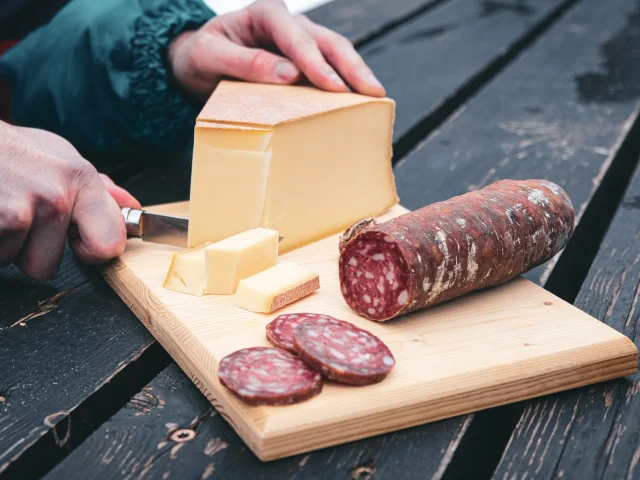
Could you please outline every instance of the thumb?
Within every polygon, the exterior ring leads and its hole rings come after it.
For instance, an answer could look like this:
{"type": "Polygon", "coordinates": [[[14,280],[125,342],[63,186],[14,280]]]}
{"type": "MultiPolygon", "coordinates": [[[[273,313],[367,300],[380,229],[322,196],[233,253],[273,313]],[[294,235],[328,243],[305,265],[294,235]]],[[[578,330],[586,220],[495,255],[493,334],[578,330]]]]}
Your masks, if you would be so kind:
{"type": "Polygon", "coordinates": [[[262,49],[250,48],[236,44],[224,36],[204,31],[200,33],[206,36],[204,43],[207,47],[193,52],[194,55],[203,55],[203,59],[198,59],[195,64],[200,65],[202,69],[202,75],[215,80],[222,76],[228,76],[247,81],[261,83],[284,84],[294,84],[301,78],[301,72],[292,62],[283,57],[262,49]]]}
{"type": "Polygon", "coordinates": [[[124,189],[116,185],[111,179],[111,178],[104,174],[99,174],[102,184],[120,207],[128,207],[137,209],[141,209],[141,205],[137,199],[124,189]]]}

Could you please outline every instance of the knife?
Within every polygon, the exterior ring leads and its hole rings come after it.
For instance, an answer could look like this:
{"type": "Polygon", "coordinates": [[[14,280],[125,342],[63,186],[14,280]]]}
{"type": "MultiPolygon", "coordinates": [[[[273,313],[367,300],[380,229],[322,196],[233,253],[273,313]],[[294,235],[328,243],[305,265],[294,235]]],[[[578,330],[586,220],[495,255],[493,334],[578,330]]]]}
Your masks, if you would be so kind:
{"type": "MultiPolygon", "coordinates": [[[[151,213],[144,210],[140,210],[127,207],[120,210],[124,219],[128,238],[140,238],[145,242],[161,244],[187,248],[188,219],[168,216],[151,213]]],[[[282,241],[283,237],[279,237],[279,242],[282,241]]]]}
{"type": "Polygon", "coordinates": [[[140,210],[127,207],[120,210],[124,219],[128,237],[139,238],[146,242],[163,244],[187,248],[188,219],[168,216],[151,213],[144,210],[140,210]]]}

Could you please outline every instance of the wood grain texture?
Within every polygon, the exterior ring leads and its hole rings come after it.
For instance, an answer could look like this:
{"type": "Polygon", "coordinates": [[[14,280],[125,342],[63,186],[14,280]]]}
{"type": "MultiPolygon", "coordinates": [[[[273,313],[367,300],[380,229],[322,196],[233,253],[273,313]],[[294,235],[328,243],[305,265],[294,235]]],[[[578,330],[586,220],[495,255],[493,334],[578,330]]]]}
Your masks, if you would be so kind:
{"type": "Polygon", "coordinates": [[[348,38],[352,43],[357,44],[373,38],[414,16],[421,13],[442,2],[444,0],[398,0],[391,2],[384,0],[335,0],[331,2],[320,6],[306,14],[311,20],[322,25],[330,26],[335,31],[348,38]]]}
{"type": "MultiPolygon", "coordinates": [[[[604,3],[597,0],[588,0],[578,5],[549,30],[540,40],[455,114],[452,118],[402,161],[395,169],[398,192],[404,205],[412,209],[481,187],[499,179],[547,178],[563,187],[572,199],[579,220],[595,195],[638,116],[640,98],[629,93],[637,90],[637,79],[628,73],[623,77],[616,74],[625,62],[604,64],[602,42],[609,40],[627,27],[627,19],[636,7],[631,1],[615,0],[604,3]],[[618,90],[617,101],[602,101],[585,86],[597,75],[601,91],[618,90]],[[428,188],[414,179],[429,179],[428,188]],[[572,52],[562,56],[561,51],[572,52]]],[[[554,261],[533,271],[526,277],[544,284],[552,269],[554,261]]]]}
{"type": "Polygon", "coordinates": [[[509,0],[497,2],[482,0],[452,0],[413,18],[398,28],[360,48],[359,52],[378,77],[387,90],[387,95],[397,102],[397,111],[403,113],[396,118],[394,142],[407,141],[404,137],[408,135],[421,137],[421,123],[441,122],[444,118],[439,110],[447,103],[458,103],[467,96],[479,79],[493,74],[502,61],[521,49],[523,39],[539,25],[551,18],[555,18],[556,13],[571,2],[564,0],[546,0],[528,1],[509,0]]]}
{"type": "MultiPolygon", "coordinates": [[[[340,294],[337,272],[338,240],[336,235],[281,256],[311,269],[320,275],[321,290],[270,315],[255,314],[233,306],[233,296],[196,297],[167,290],[162,285],[173,253],[179,249],[131,240],[124,254],[103,269],[103,276],[260,459],[265,461],[280,458],[551,392],[626,375],[636,370],[637,350],[628,339],[527,280],[519,279],[386,324],[368,321],[349,310],[340,294]],[[395,354],[397,365],[384,382],[359,388],[327,383],[321,394],[308,401],[288,407],[251,407],[240,401],[219,383],[216,373],[219,360],[240,348],[267,344],[264,327],[278,314],[299,311],[323,313],[352,322],[380,337],[395,354]]],[[[396,206],[388,215],[395,216],[407,211],[396,206]]],[[[168,210],[175,214],[175,205],[168,210]]]]}
{"type": "MultiPolygon", "coordinates": [[[[583,479],[632,479],[640,477],[640,441],[638,434],[640,427],[640,375],[631,377],[549,397],[539,401],[528,402],[495,474],[496,479],[552,478],[583,479]]],[[[576,305],[634,340],[635,344],[640,344],[640,309],[638,302],[640,295],[640,168],[636,173],[576,301],[576,305]]]]}
{"type": "MultiPolygon", "coordinates": [[[[91,408],[82,408],[82,404],[108,385],[122,388],[123,382],[112,380],[117,373],[121,373],[121,380],[133,387],[144,378],[138,368],[148,366],[136,361],[154,345],[153,338],[136,320],[113,292],[101,281],[96,273],[79,266],[68,249],[60,273],[51,281],[44,284],[30,281],[14,268],[0,270],[0,430],[0,472],[10,476],[20,472],[28,477],[47,472],[47,464],[63,457],[69,447],[77,446],[92,430],[91,423],[104,421],[118,409],[118,404],[107,405],[88,402],[91,408]],[[133,378],[124,370],[132,363],[133,378]]],[[[119,394],[111,390],[109,394],[115,403],[119,394]]]]}
{"type": "Polygon", "coordinates": [[[316,452],[265,463],[258,460],[177,365],[172,364],[131,400],[129,404],[108,421],[47,476],[47,480],[72,478],[80,471],[85,478],[114,478],[223,479],[248,478],[266,480],[277,480],[285,478],[310,478],[316,480],[387,478],[400,474],[405,478],[425,478],[424,464],[439,464],[442,456],[449,456],[466,430],[469,422],[464,423],[458,431],[450,433],[448,421],[431,424],[428,433],[419,427],[338,446],[316,452]],[[181,429],[191,429],[197,434],[193,439],[180,443],[171,439],[171,433],[181,429]],[[442,436],[451,434],[452,442],[442,450],[432,448],[431,438],[438,433],[442,436]]]}

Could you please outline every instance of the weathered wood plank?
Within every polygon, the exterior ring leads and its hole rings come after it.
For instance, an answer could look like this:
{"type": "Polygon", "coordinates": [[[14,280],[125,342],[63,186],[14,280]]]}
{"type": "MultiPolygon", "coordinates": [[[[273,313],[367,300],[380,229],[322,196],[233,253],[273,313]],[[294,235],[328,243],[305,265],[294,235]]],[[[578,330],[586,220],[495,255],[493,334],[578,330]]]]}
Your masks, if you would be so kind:
{"type": "Polygon", "coordinates": [[[117,410],[119,400],[124,403],[129,395],[123,398],[117,390],[128,383],[129,389],[145,383],[144,376],[150,360],[158,362],[160,368],[169,361],[167,356],[153,341],[151,336],[130,313],[127,308],[93,272],[79,266],[68,249],[61,270],[53,282],[39,283],[28,280],[15,267],[0,271],[0,373],[0,471],[9,475],[17,471],[27,475],[36,475],[48,471],[47,462],[62,458],[67,449],[80,443],[93,429],[91,422],[101,423],[117,410]],[[113,397],[114,404],[91,403],[92,395],[101,390],[113,397]],[[117,373],[121,373],[117,380],[111,381],[117,373]]]}
{"type": "Polygon", "coordinates": [[[346,37],[353,43],[357,45],[373,38],[416,15],[422,13],[446,0],[398,0],[391,2],[384,0],[335,0],[316,8],[306,14],[313,21],[322,25],[330,25],[332,29],[346,37]]]}
{"type": "MultiPolygon", "coordinates": [[[[599,2],[591,1],[571,12],[530,50],[494,81],[395,170],[403,202],[414,208],[477,187],[499,177],[548,176],[567,188],[578,205],[586,208],[603,179],[608,180],[602,188],[618,188],[608,172],[624,163],[622,141],[637,116],[638,103],[635,98],[607,105],[583,103],[575,96],[573,78],[598,66],[599,39],[612,37],[624,21],[623,1],[616,3],[619,13],[612,20],[599,2]],[[511,131],[513,125],[529,125],[533,120],[547,128],[524,137],[511,131]],[[567,46],[573,54],[570,58],[557,58],[559,45],[567,46]],[[428,185],[417,183],[418,178],[429,179],[428,185]]],[[[499,422],[510,415],[495,409],[478,415],[462,417],[266,465],[253,471],[255,459],[238,444],[226,449],[227,453],[212,460],[204,455],[202,444],[189,443],[180,449],[181,466],[188,463],[192,476],[208,471],[210,462],[214,464],[213,477],[231,472],[268,479],[273,465],[279,465],[281,474],[317,477],[328,471],[326,478],[348,478],[355,457],[366,463],[371,458],[378,473],[439,478],[446,474],[456,479],[456,473],[479,474],[478,470],[486,472],[487,464],[482,464],[483,457],[494,455],[492,440],[503,435],[499,422]],[[465,436],[465,432],[473,430],[474,425],[485,425],[481,435],[465,436]],[[457,457],[460,450],[474,455],[466,458],[457,457]],[[233,452],[238,456],[232,461],[225,458],[233,452]],[[340,466],[340,471],[331,470],[333,464],[340,466]]],[[[57,475],[72,471],[75,464],[107,476],[111,469],[88,460],[101,456],[106,431],[101,430],[56,470],[57,475]]],[[[223,436],[223,424],[215,428],[213,419],[201,422],[203,442],[220,437],[233,446],[233,437],[223,436]]],[[[138,421],[153,421],[137,418],[128,423],[104,425],[113,434],[120,431],[133,431],[138,421]]],[[[184,474],[184,470],[164,464],[152,473],[184,474]]],[[[130,450],[144,449],[139,440],[130,439],[128,443],[130,450]]],[[[568,275],[563,278],[568,283],[582,280],[568,275]]],[[[176,374],[166,371],[171,377],[177,382],[176,374]]]]}
{"type": "Polygon", "coordinates": [[[425,132],[439,124],[452,109],[466,99],[526,44],[532,40],[532,36],[574,1],[562,0],[539,0],[535,2],[514,0],[495,1],[477,0],[452,0],[413,18],[398,28],[364,45],[359,51],[384,85],[389,96],[397,102],[397,115],[394,132],[394,149],[396,159],[400,158],[410,146],[423,139],[425,132]]]}
{"type": "MultiPolygon", "coordinates": [[[[587,479],[595,478],[626,479],[638,478],[640,474],[638,463],[640,456],[640,395],[640,373],[627,378],[548,397],[537,401],[528,402],[494,476],[498,479],[550,478],[587,479]]],[[[575,305],[628,336],[640,346],[640,309],[638,303],[640,296],[640,167],[636,172],[606,237],[577,298],[575,305]]]]}
{"type": "Polygon", "coordinates": [[[150,478],[197,478],[218,479],[237,478],[270,479],[293,478],[336,479],[368,478],[375,471],[373,478],[384,478],[399,474],[404,478],[428,478],[423,469],[423,463],[439,464],[451,454],[469,424],[464,421],[456,432],[450,432],[447,424],[443,422],[433,423],[428,432],[423,429],[412,429],[392,435],[385,435],[317,452],[262,464],[246,447],[242,441],[176,365],[172,364],[130,401],[128,405],[112,418],[48,475],[46,479],[71,478],[78,470],[87,478],[138,478],[144,476],[150,478]],[[432,448],[431,441],[434,434],[446,435],[451,442],[444,451],[432,448]],[[179,436],[171,434],[180,429],[192,429],[196,435],[192,440],[181,442],[179,436]]]}
{"type": "MultiPolygon", "coordinates": [[[[636,71],[624,57],[611,58],[611,47],[603,51],[602,43],[610,41],[628,26],[627,19],[636,7],[635,2],[616,0],[604,3],[597,0],[589,0],[580,4],[506,70],[483,88],[482,92],[457,111],[452,117],[397,165],[395,172],[401,201],[409,208],[415,208],[481,187],[501,178],[547,178],[561,185],[569,193],[579,219],[583,215],[620,152],[622,141],[628,136],[640,108],[636,82],[640,69],[636,71]],[[422,183],[415,178],[428,179],[422,183]],[[624,67],[625,74],[618,73],[624,67]]],[[[544,283],[555,264],[551,263],[530,273],[527,278],[544,283]]]]}

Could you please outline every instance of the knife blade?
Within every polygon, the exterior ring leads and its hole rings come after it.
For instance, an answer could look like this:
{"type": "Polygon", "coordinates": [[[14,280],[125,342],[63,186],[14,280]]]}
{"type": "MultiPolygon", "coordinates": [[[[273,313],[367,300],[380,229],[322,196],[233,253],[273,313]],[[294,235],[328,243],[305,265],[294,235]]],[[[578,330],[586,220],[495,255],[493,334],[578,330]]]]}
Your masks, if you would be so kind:
{"type": "Polygon", "coordinates": [[[128,237],[139,238],[146,242],[168,245],[187,248],[188,219],[176,217],[161,215],[127,207],[121,209],[122,214],[125,222],[128,237]]]}
{"type": "MultiPolygon", "coordinates": [[[[127,231],[128,238],[140,238],[145,242],[161,244],[187,248],[188,225],[189,225],[188,219],[157,214],[127,207],[121,209],[127,231]]],[[[283,237],[279,237],[279,242],[282,241],[283,237]]]]}

